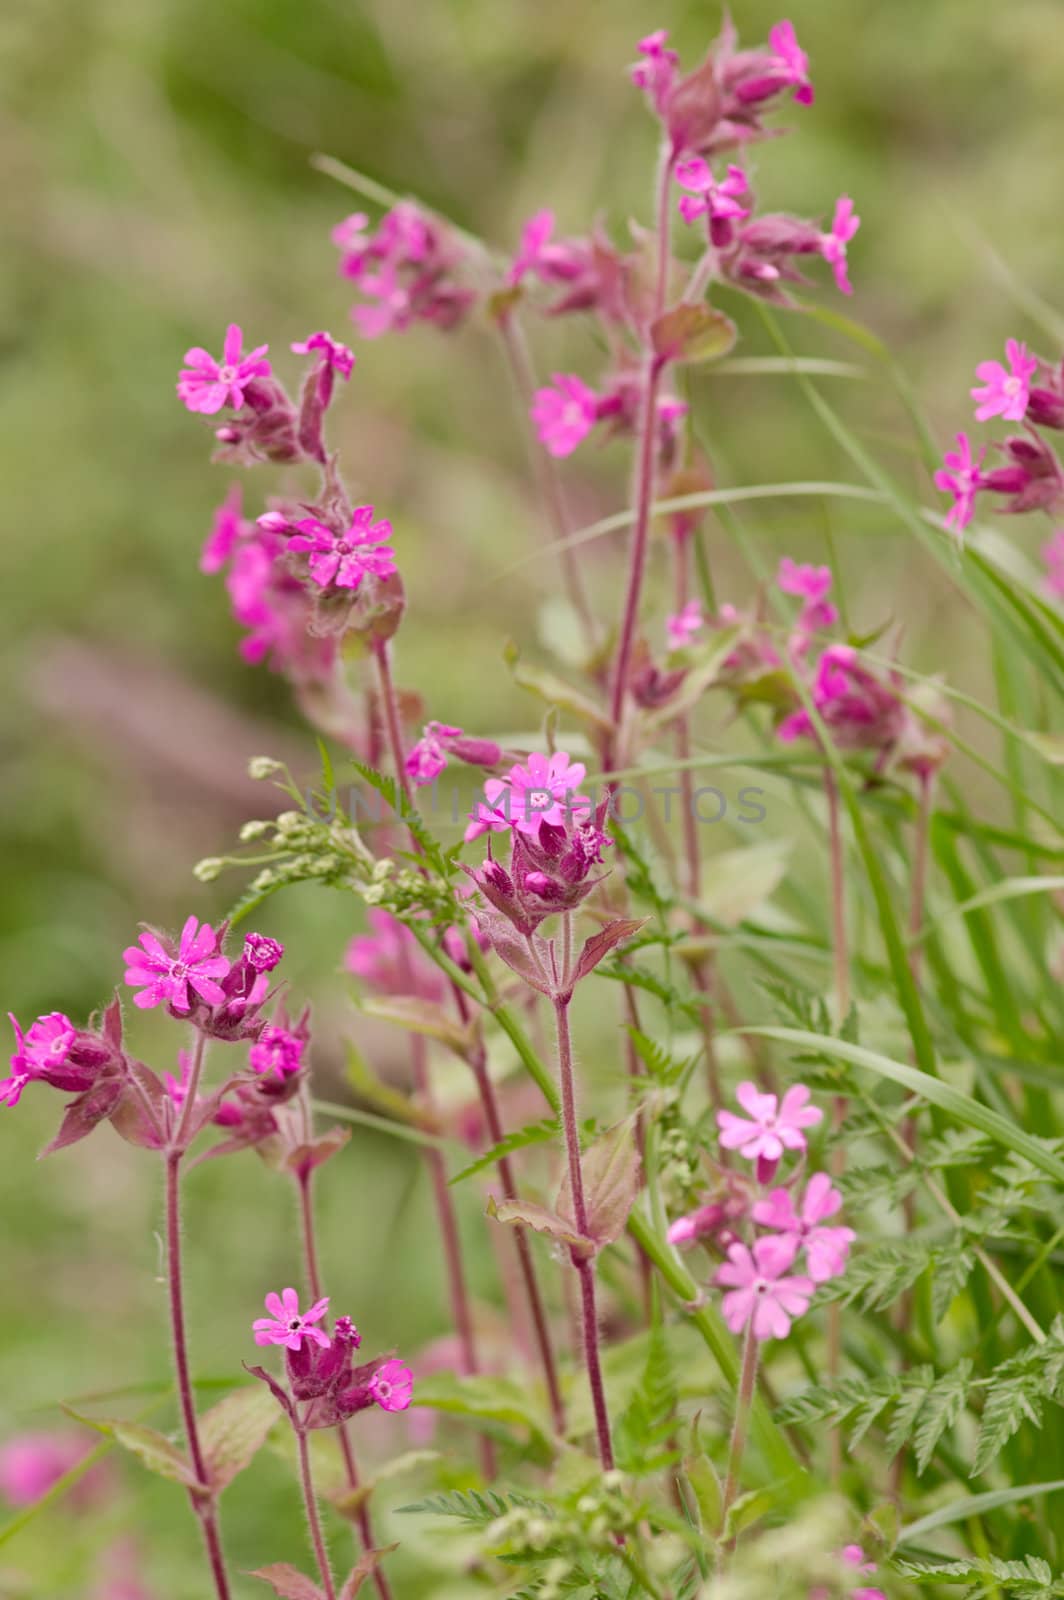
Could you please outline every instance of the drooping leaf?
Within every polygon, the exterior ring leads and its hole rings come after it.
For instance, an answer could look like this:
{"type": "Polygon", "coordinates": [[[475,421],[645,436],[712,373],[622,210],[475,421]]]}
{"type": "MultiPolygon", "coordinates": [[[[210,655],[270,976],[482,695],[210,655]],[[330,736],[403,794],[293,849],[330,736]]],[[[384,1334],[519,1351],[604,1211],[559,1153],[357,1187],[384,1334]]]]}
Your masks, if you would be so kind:
{"type": "MultiPolygon", "coordinates": [[[[616,1241],[624,1229],[639,1190],[640,1158],[636,1133],[637,1115],[634,1113],[596,1139],[581,1156],[581,1170],[589,1234],[597,1251],[616,1241]]],[[[568,1172],[562,1182],[557,1201],[557,1211],[569,1226],[576,1227],[572,1192],[568,1172]]]]}
{"type": "Polygon", "coordinates": [[[325,1600],[320,1587],[309,1578],[287,1563],[277,1563],[248,1572],[249,1576],[260,1579],[270,1585],[280,1600],[325,1600]]]}
{"type": "Polygon", "coordinates": [[[212,1486],[219,1492],[250,1464],[278,1420],[277,1406],[271,1395],[262,1388],[246,1387],[224,1397],[200,1419],[200,1435],[203,1452],[212,1486]]]}
{"type": "Polygon", "coordinates": [[[632,937],[644,926],[649,919],[615,919],[587,938],[580,953],[573,977],[574,984],[579,982],[591,972],[606,955],[618,945],[632,937]]]}
{"type": "Polygon", "coordinates": [[[371,1577],[384,1558],[398,1548],[398,1543],[364,1551],[347,1578],[340,1593],[339,1600],[355,1600],[367,1579],[371,1577]]]}
{"type": "Polygon", "coordinates": [[[504,1200],[498,1203],[493,1197],[489,1197],[486,1209],[488,1215],[503,1223],[526,1225],[535,1231],[549,1235],[578,1253],[585,1255],[593,1254],[595,1249],[594,1241],[581,1235],[575,1228],[573,1223],[545,1207],[529,1200],[504,1200]]]}
{"type": "Polygon", "coordinates": [[[68,1104],[57,1134],[41,1152],[40,1159],[79,1142],[93,1132],[98,1125],[113,1114],[127,1088],[120,1078],[106,1078],[80,1094],[68,1104]]]}
{"type": "Polygon", "coordinates": [[[650,331],[655,352],[667,360],[692,364],[718,359],[728,354],[736,343],[737,329],[732,319],[719,310],[706,304],[681,303],[667,311],[652,324],[650,331]]]}
{"type": "Polygon", "coordinates": [[[408,1032],[416,1033],[433,1039],[445,1045],[463,1060],[468,1060],[473,1046],[473,1028],[462,1024],[442,1006],[416,996],[397,995],[393,996],[364,996],[359,1003],[359,1008],[364,1014],[393,1024],[408,1032]]]}

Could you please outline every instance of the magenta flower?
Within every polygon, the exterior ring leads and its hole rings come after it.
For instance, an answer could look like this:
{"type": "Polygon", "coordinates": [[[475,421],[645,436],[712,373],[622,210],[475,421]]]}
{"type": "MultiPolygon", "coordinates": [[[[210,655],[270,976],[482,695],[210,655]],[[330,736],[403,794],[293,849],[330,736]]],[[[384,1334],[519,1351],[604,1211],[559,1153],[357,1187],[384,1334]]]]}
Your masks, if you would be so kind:
{"type": "Polygon", "coordinates": [[[465,835],[467,841],[488,830],[497,831],[511,827],[521,833],[537,838],[543,822],[562,828],[578,814],[591,810],[591,801],[575,792],[587,772],[583,763],[572,763],[567,753],[558,751],[549,757],[537,752],[531,753],[526,764],[516,764],[503,778],[487,780],[483,789],[487,803],[479,802],[465,835]]]}
{"type": "Polygon", "coordinates": [[[994,361],[981,362],[976,369],[976,375],[983,383],[971,389],[971,395],[978,403],[975,413],[976,421],[984,422],[998,415],[1008,421],[1021,421],[1026,414],[1030,395],[1030,380],[1037,370],[1039,363],[1037,358],[1028,354],[1026,345],[1010,338],[1006,343],[1007,370],[1001,363],[994,361]]]}
{"type": "Polygon", "coordinates": [[[536,273],[540,270],[553,232],[555,219],[552,210],[544,209],[534,214],[523,227],[518,251],[507,274],[507,284],[516,285],[529,273],[536,273]]]}
{"type": "Polygon", "coordinates": [[[794,101],[809,106],[814,102],[814,91],[808,73],[808,55],[799,47],[793,25],[789,20],[783,19],[769,30],[769,44],[775,58],[775,67],[783,82],[795,85],[794,101]]]}
{"type": "Polygon", "coordinates": [[[319,1300],[305,1312],[300,1312],[298,1295],[292,1287],[283,1290],[280,1296],[272,1292],[265,1297],[265,1305],[270,1317],[257,1319],[253,1324],[254,1340],[258,1346],[281,1345],[292,1351],[300,1351],[304,1338],[328,1349],[330,1342],[328,1336],[313,1324],[320,1322],[327,1312],[329,1303],[328,1297],[319,1300]]]}
{"type": "Polygon", "coordinates": [[[383,1409],[390,1412],[406,1410],[410,1406],[413,1386],[413,1374],[400,1360],[390,1359],[375,1371],[369,1381],[369,1389],[376,1403],[383,1409]]]}
{"type": "Polygon", "coordinates": [[[244,520],[242,514],[242,490],[239,483],[234,483],[225,499],[215,512],[211,531],[202,548],[199,569],[205,573],[214,573],[220,571],[230,559],[240,540],[251,532],[251,525],[244,520]]]}
{"type": "Polygon", "coordinates": [[[305,341],[292,343],[291,348],[293,353],[304,354],[320,353],[323,365],[327,366],[345,380],[350,378],[355,361],[355,355],[348,347],[337,341],[324,330],[311,334],[305,341]]]}
{"type": "Polygon", "coordinates": [[[191,412],[213,415],[226,406],[239,410],[244,405],[246,388],[254,378],[270,376],[270,363],[264,359],[269,346],[258,347],[245,356],[242,351],[242,329],[232,323],[226,330],[222,362],[218,363],[207,351],[199,347],[190,348],[185,355],[186,366],[180,373],[177,385],[178,396],[191,412]]]}
{"type": "Polygon", "coordinates": [[[543,387],[536,391],[531,413],[541,443],[552,456],[563,457],[571,454],[588,434],[598,417],[599,396],[575,375],[553,373],[553,387],[543,387]]]}
{"type": "Polygon", "coordinates": [[[463,731],[460,727],[432,722],[425,726],[422,738],[413,745],[406,758],[406,770],[415,786],[420,787],[431,783],[447,766],[446,740],[461,737],[463,731]]]}
{"type": "Polygon", "coordinates": [[[368,505],[355,508],[349,528],[340,535],[314,518],[303,519],[295,525],[299,531],[289,540],[289,549],[309,552],[308,564],[311,576],[323,588],[333,585],[339,588],[357,589],[365,577],[387,578],[397,571],[393,548],[385,542],[392,535],[391,523],[386,519],[373,523],[373,507],[368,505]]]}
{"type": "Polygon", "coordinates": [[[437,1002],[444,993],[442,976],[422,951],[410,929],[388,912],[374,907],[367,915],[371,932],[355,936],[348,945],[344,963],[347,970],[378,993],[388,995],[416,994],[427,1001],[437,1002]]]}
{"type": "Polygon", "coordinates": [[[751,215],[750,207],[740,204],[738,196],[748,193],[747,177],[741,166],[729,165],[726,177],[718,183],[708,163],[702,157],[694,157],[677,164],[675,176],[680,186],[693,192],[680,197],[679,212],[688,225],[704,214],[708,218],[712,242],[719,247],[727,246],[733,234],[733,223],[751,215]]]}
{"type": "Polygon", "coordinates": [[[336,1318],[333,1333],[334,1342],[357,1349],[361,1345],[362,1337],[352,1319],[347,1315],[336,1318]]]}
{"type": "Polygon", "coordinates": [[[284,956],[284,946],[278,941],[256,932],[249,932],[245,938],[243,953],[245,960],[258,972],[268,972],[274,970],[284,956]]]}
{"type": "Polygon", "coordinates": [[[799,1210],[795,1209],[791,1192],[784,1188],[775,1189],[766,1199],[756,1202],[752,1210],[752,1219],[760,1225],[797,1239],[805,1253],[807,1274],[817,1284],[843,1274],[850,1247],[857,1236],[849,1227],[827,1227],[822,1225],[842,1208],[842,1196],[825,1173],[816,1173],[809,1179],[799,1210]]]}
{"type": "Polygon", "coordinates": [[[837,608],[826,598],[834,582],[830,567],[795,563],[790,557],[783,557],[778,568],[777,583],[783,593],[800,597],[804,602],[791,643],[792,653],[802,655],[807,649],[813,633],[833,625],[838,619],[837,608]]]}
{"type": "Polygon", "coordinates": [[[152,931],[147,930],[138,937],[141,948],[130,947],[123,953],[127,964],[124,981],[132,987],[139,987],[143,991],[134,996],[134,1004],[143,1009],[170,1002],[177,1011],[186,1012],[191,1009],[190,989],[211,1005],[224,1003],[226,993],[214,980],[228,973],[230,964],[220,951],[215,931],[205,922],[201,927],[194,916],[190,916],[183,927],[177,951],[170,948],[152,931]]]}
{"type": "Polygon", "coordinates": [[[250,1047],[248,1060],[251,1069],[261,1077],[270,1077],[279,1085],[300,1070],[305,1040],[283,1028],[275,1026],[267,1026],[257,1041],[250,1047]]]}
{"type": "Polygon", "coordinates": [[[24,1090],[31,1081],[48,1075],[65,1064],[76,1038],[77,1030],[66,1014],[55,1012],[37,1018],[24,1035],[16,1018],[8,1013],[16,1038],[16,1049],[10,1060],[12,1075],[0,1081],[0,1105],[5,1104],[13,1109],[18,1105],[24,1090]]]}
{"type": "Polygon", "coordinates": [[[669,615],[666,619],[666,630],[668,646],[670,650],[679,650],[688,645],[704,625],[705,621],[701,605],[696,599],[687,602],[679,613],[669,615]]]}
{"type": "Polygon", "coordinates": [[[953,503],[945,518],[946,525],[959,534],[967,527],[973,516],[976,496],[986,481],[981,469],[986,453],[985,447],[981,448],[977,457],[973,457],[971,444],[966,433],[957,433],[957,450],[945,452],[943,467],[934,472],[934,482],[936,489],[953,496],[953,503]]]}
{"type": "Polygon", "coordinates": [[[728,1248],[728,1258],[717,1271],[713,1283],[729,1290],[722,1298],[722,1314],[732,1333],[740,1333],[752,1324],[753,1336],[760,1341],[770,1338],[786,1338],[793,1320],[805,1313],[814,1292],[814,1284],[808,1277],[788,1274],[798,1250],[798,1240],[784,1236],[758,1238],[751,1249],[738,1241],[728,1248]]]}
{"type": "Polygon", "coordinates": [[[743,1082],[736,1089],[736,1098],[749,1117],[742,1118],[727,1110],[717,1111],[720,1144],[726,1149],[737,1149],[744,1158],[757,1161],[761,1180],[766,1169],[774,1170],[785,1150],[804,1151],[807,1143],[804,1130],[821,1122],[823,1114],[818,1107],[808,1104],[810,1092],[806,1085],[797,1084],[788,1089],[780,1102],[775,1094],[761,1092],[752,1082],[743,1082]]]}
{"type": "Polygon", "coordinates": [[[52,1434],[44,1432],[28,1432],[11,1437],[0,1448],[0,1492],[11,1506],[24,1507],[34,1504],[87,1454],[90,1446],[75,1434],[52,1434]]]}
{"type": "Polygon", "coordinates": [[[841,196],[837,203],[831,230],[820,237],[819,252],[832,268],[837,286],[842,293],[849,295],[853,292],[847,269],[847,246],[860,227],[860,218],[855,214],[852,200],[847,196],[841,196]]]}
{"type": "Polygon", "coordinates": [[[630,81],[638,88],[645,93],[659,116],[664,114],[669,96],[676,81],[679,58],[677,52],[667,47],[668,32],[662,28],[641,39],[637,47],[642,59],[629,69],[630,81]]]}
{"type": "Polygon", "coordinates": [[[1058,599],[1064,599],[1064,528],[1058,528],[1042,548],[1042,556],[1047,568],[1043,586],[1049,594],[1058,599]]]}

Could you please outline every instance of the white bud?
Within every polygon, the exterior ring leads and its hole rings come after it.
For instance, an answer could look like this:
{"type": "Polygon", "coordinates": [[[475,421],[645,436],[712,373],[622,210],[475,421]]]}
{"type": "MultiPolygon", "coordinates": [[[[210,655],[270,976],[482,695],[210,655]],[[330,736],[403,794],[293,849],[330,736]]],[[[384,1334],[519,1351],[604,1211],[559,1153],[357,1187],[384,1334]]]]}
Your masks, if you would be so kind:
{"type": "Polygon", "coordinates": [[[203,858],[193,868],[193,875],[202,883],[209,883],[218,878],[225,866],[225,862],[219,858],[203,858]]]}
{"type": "Polygon", "coordinates": [[[267,756],[256,756],[250,760],[248,768],[249,778],[258,781],[268,779],[283,770],[283,763],[267,756]]]}

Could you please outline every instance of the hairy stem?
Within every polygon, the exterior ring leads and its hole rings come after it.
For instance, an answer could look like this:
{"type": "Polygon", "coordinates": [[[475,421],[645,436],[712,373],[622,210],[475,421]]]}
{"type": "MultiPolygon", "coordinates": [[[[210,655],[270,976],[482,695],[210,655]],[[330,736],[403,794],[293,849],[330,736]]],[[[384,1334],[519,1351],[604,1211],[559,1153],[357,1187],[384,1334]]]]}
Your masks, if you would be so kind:
{"type": "Polygon", "coordinates": [[[297,1426],[296,1431],[297,1437],[302,1493],[318,1570],[326,1600],[336,1600],[336,1588],[326,1548],[312,1475],[306,1430],[297,1426]]]}
{"type": "MultiPolygon", "coordinates": [[[[583,1183],[575,1090],[575,1081],[568,1013],[571,996],[563,993],[554,998],[562,1117],[574,1220],[578,1234],[588,1237],[588,1219],[583,1183]]],[[[593,1259],[573,1250],[571,1258],[580,1280],[584,1360],[591,1392],[600,1459],[604,1470],[611,1470],[614,1463],[611,1435],[600,1357],[593,1259]]]]}
{"type": "MultiPolygon", "coordinates": [[[[201,1526],[209,1564],[218,1600],[228,1600],[231,1594],[221,1543],[216,1502],[212,1490],[200,1439],[189,1368],[184,1309],[180,1210],[181,1150],[170,1148],[165,1155],[166,1260],[173,1357],[179,1401],[189,1456],[199,1487],[190,1491],[190,1501],[201,1526]]],[[[191,1075],[197,1080],[203,1054],[202,1043],[191,1075]]],[[[190,1078],[187,1106],[194,1099],[195,1085],[190,1078]]]]}
{"type": "MultiPolygon", "coordinates": [[[[736,1407],[730,1443],[726,1477],[721,1506],[721,1536],[725,1533],[728,1516],[737,1496],[743,1459],[747,1441],[751,1408],[755,1390],[759,1359],[759,1345],[753,1331],[753,1316],[745,1331],[739,1386],[736,1397],[736,1407]]],[[[736,1547],[737,1535],[725,1540],[723,1551],[728,1554],[736,1547]]]]}
{"type": "MultiPolygon", "coordinates": [[[[305,1272],[310,1299],[315,1302],[324,1296],[318,1258],[312,1188],[313,1172],[299,1175],[296,1183],[299,1203],[305,1272]]],[[[348,1487],[353,1492],[360,1488],[360,1477],[347,1423],[342,1421],[336,1429],[348,1487]]],[[[368,1499],[363,1497],[356,1514],[363,1551],[368,1552],[376,1548],[368,1499]]],[[[389,1582],[382,1568],[377,1565],[372,1573],[379,1600],[392,1600],[389,1582]]]]}
{"type": "MultiPolygon", "coordinates": [[[[656,463],[657,405],[664,360],[654,349],[647,331],[634,488],[635,513],[629,549],[629,572],[618,647],[614,663],[611,704],[615,746],[620,736],[625,696],[637,630],[647,556],[656,463]]],[[[656,179],[657,248],[653,321],[661,315],[665,299],[669,253],[669,223],[668,200],[674,162],[672,151],[664,150],[656,179]]],[[[623,749],[611,751],[615,764],[623,764],[623,749]]]]}
{"type": "MultiPolygon", "coordinates": [[[[513,1231],[515,1250],[547,1389],[554,1427],[559,1436],[564,1436],[565,1416],[548,1317],[537,1276],[529,1238],[525,1229],[518,1225],[513,1231]]],[[[497,1095],[488,1070],[486,1053],[481,1042],[473,1051],[470,1063],[477,1086],[490,1144],[496,1146],[503,1140],[504,1133],[497,1095]]],[[[511,1158],[504,1155],[497,1161],[496,1166],[504,1198],[511,1201],[519,1199],[511,1158]]],[[[455,988],[454,995],[460,1018],[464,1022],[469,1021],[469,1009],[462,991],[455,988]]]]}

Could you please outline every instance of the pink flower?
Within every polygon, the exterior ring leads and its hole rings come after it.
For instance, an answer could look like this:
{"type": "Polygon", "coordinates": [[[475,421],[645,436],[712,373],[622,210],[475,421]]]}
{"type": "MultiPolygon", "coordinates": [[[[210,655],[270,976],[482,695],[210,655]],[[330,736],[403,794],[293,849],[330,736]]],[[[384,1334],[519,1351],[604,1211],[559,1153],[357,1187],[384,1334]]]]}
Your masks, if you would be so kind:
{"type": "Polygon", "coordinates": [[[421,787],[431,783],[447,767],[447,758],[444,740],[461,736],[463,731],[460,727],[433,722],[425,726],[422,738],[413,745],[406,758],[406,770],[415,786],[421,787]]]}
{"type": "Polygon", "coordinates": [[[668,99],[677,77],[678,53],[665,45],[669,34],[662,28],[641,39],[636,47],[643,59],[628,69],[631,83],[646,94],[658,114],[663,116],[668,99]]]}
{"type": "Polygon", "coordinates": [[[680,197],[679,212],[688,225],[704,214],[708,217],[712,242],[719,247],[725,247],[731,240],[734,222],[750,216],[750,207],[741,205],[737,197],[748,192],[746,173],[739,166],[729,165],[726,178],[717,182],[708,163],[702,157],[694,157],[678,163],[675,176],[680,186],[694,192],[680,197]]]}
{"type": "Polygon", "coordinates": [[[945,452],[943,467],[934,473],[934,482],[936,489],[953,496],[953,503],[945,518],[946,524],[960,534],[973,518],[976,495],[986,482],[981,470],[986,451],[984,446],[974,458],[968,436],[964,433],[957,433],[957,450],[945,452]]]}
{"type": "Polygon", "coordinates": [[[972,398],[979,402],[975,412],[976,420],[982,422],[998,416],[1010,421],[1021,421],[1026,414],[1030,395],[1030,380],[1039,367],[1038,358],[1028,355],[1026,344],[1010,339],[1006,342],[1007,370],[1001,363],[994,361],[981,362],[976,369],[976,376],[982,380],[982,385],[974,387],[970,391],[972,398]]]}
{"type": "Polygon", "coordinates": [[[805,1252],[807,1273],[816,1284],[824,1282],[844,1272],[850,1246],[857,1236],[849,1227],[826,1227],[821,1225],[841,1209],[842,1196],[825,1173],[816,1173],[808,1182],[799,1210],[795,1209],[790,1191],[784,1188],[775,1189],[766,1199],[756,1202],[752,1210],[752,1217],[758,1224],[797,1239],[805,1252]]]}
{"type": "Polygon", "coordinates": [[[320,352],[323,364],[345,380],[350,378],[355,361],[354,353],[346,346],[334,339],[325,330],[311,334],[305,341],[293,343],[290,348],[295,354],[309,354],[320,352]]]}
{"type": "Polygon", "coordinates": [[[700,603],[696,600],[688,601],[681,611],[666,617],[666,629],[668,645],[671,650],[678,650],[684,648],[704,626],[705,620],[700,603]]]}
{"type": "Polygon", "coordinates": [[[258,1346],[281,1345],[292,1351],[299,1351],[305,1338],[324,1348],[329,1348],[329,1337],[320,1329],[311,1325],[320,1321],[327,1313],[329,1302],[328,1296],[319,1300],[305,1312],[300,1313],[298,1296],[294,1288],[284,1288],[280,1296],[272,1292],[265,1297],[265,1305],[270,1317],[257,1319],[253,1324],[254,1340],[258,1346]]]}
{"type": "Polygon", "coordinates": [[[591,801],[575,792],[586,774],[585,764],[571,762],[567,753],[559,751],[549,757],[537,752],[531,753],[526,764],[516,764],[503,778],[486,780],[484,791],[487,803],[480,802],[465,833],[467,842],[488,830],[497,831],[511,827],[521,833],[537,838],[542,823],[563,828],[578,814],[590,811],[591,801]]]}
{"type": "Polygon", "coordinates": [[[717,1112],[720,1144],[726,1149],[737,1149],[744,1158],[759,1161],[759,1177],[764,1166],[775,1169],[785,1150],[804,1151],[807,1143],[804,1130],[821,1122],[823,1114],[818,1107],[808,1104],[811,1092],[805,1085],[797,1084],[788,1089],[780,1102],[775,1094],[761,1092],[752,1082],[743,1082],[736,1089],[736,1098],[749,1117],[741,1118],[726,1109],[717,1112]]]}
{"type": "Polygon", "coordinates": [[[255,932],[249,932],[245,938],[243,953],[245,959],[257,972],[271,972],[280,962],[284,954],[284,947],[279,941],[255,932]]]}
{"type": "Polygon", "coordinates": [[[1047,568],[1044,584],[1046,591],[1052,596],[1058,599],[1064,599],[1064,528],[1058,528],[1042,548],[1042,555],[1047,568]]]}
{"type": "Polygon", "coordinates": [[[220,571],[230,559],[240,540],[251,532],[251,525],[244,520],[242,514],[242,490],[239,483],[235,483],[215,513],[211,531],[203,546],[200,559],[200,570],[207,574],[220,571]]]}
{"type": "Polygon", "coordinates": [[[837,286],[842,293],[849,295],[853,293],[847,271],[847,245],[859,229],[860,219],[854,212],[853,202],[848,196],[841,196],[837,203],[831,230],[820,238],[820,254],[832,267],[837,286]]]}
{"type": "Polygon", "coordinates": [[[349,528],[341,535],[313,518],[304,519],[296,524],[298,531],[289,541],[289,549],[309,552],[309,568],[311,576],[323,588],[333,585],[340,588],[357,589],[365,577],[387,578],[397,571],[393,547],[383,542],[391,537],[391,523],[385,519],[373,524],[373,506],[355,508],[349,528]]]}
{"type": "Polygon", "coordinates": [[[298,1072],[301,1065],[305,1040],[283,1028],[275,1026],[267,1026],[249,1051],[249,1065],[254,1072],[262,1077],[270,1077],[279,1085],[298,1072]]]}
{"type": "Polygon", "coordinates": [[[829,567],[795,563],[790,557],[782,557],[778,570],[777,583],[783,593],[801,597],[804,601],[791,642],[792,653],[802,655],[807,650],[812,633],[833,625],[838,619],[837,608],[826,598],[832,586],[833,577],[829,567]]]}
{"type": "Polygon", "coordinates": [[[799,47],[793,25],[789,20],[783,19],[769,30],[769,44],[774,54],[776,68],[783,81],[795,85],[794,101],[808,106],[814,102],[814,91],[808,73],[808,55],[799,47]]]}
{"type": "Polygon", "coordinates": [[[534,214],[522,229],[519,249],[507,274],[507,284],[517,285],[527,273],[538,271],[544,259],[554,227],[554,213],[547,208],[534,214]]]}
{"type": "Polygon", "coordinates": [[[332,229],[331,240],[336,247],[347,255],[357,255],[365,246],[368,240],[369,219],[365,213],[357,212],[350,215],[332,229]]]}
{"type": "Polygon", "coordinates": [[[413,1374],[400,1360],[390,1359],[375,1371],[369,1381],[369,1388],[374,1400],[383,1409],[390,1412],[406,1410],[410,1406],[413,1386],[413,1374]]]}
{"type": "Polygon", "coordinates": [[[224,1002],[226,995],[215,979],[228,973],[230,964],[220,951],[215,931],[205,922],[201,927],[194,916],[190,916],[183,927],[177,952],[170,948],[152,931],[147,930],[138,937],[141,948],[130,947],[123,953],[127,964],[124,981],[132,987],[139,987],[143,991],[134,996],[134,1003],[142,1009],[169,1002],[177,1011],[186,1012],[191,1009],[190,989],[212,1005],[224,1002]]]}
{"type": "Polygon", "coordinates": [[[599,396],[575,375],[553,373],[553,387],[543,387],[536,391],[531,415],[542,445],[552,456],[563,457],[572,453],[592,429],[598,416],[599,396]]]}
{"type": "Polygon", "coordinates": [[[786,1338],[793,1320],[805,1313],[814,1292],[814,1284],[807,1276],[787,1276],[797,1253],[799,1241],[785,1236],[758,1238],[751,1249],[738,1241],[728,1248],[728,1258],[717,1271],[713,1282],[730,1290],[723,1297],[721,1310],[731,1332],[738,1334],[751,1324],[755,1339],[786,1338]]]}
{"type": "Polygon", "coordinates": [[[371,932],[355,936],[349,943],[345,956],[345,969],[378,993],[389,995],[415,994],[429,1001],[438,1001],[444,993],[442,976],[424,954],[410,929],[389,913],[374,907],[367,915],[371,932]]]}
{"type": "Polygon", "coordinates": [[[185,355],[186,366],[180,373],[177,385],[178,396],[191,412],[214,415],[226,405],[238,410],[244,405],[246,388],[254,378],[270,376],[270,363],[264,359],[268,345],[258,347],[245,356],[242,351],[242,329],[233,323],[226,330],[222,363],[218,363],[208,352],[200,347],[190,348],[185,355]]]}
{"type": "Polygon", "coordinates": [[[13,1437],[0,1446],[0,1491],[9,1504],[17,1508],[33,1505],[88,1453],[89,1445],[76,1435],[27,1432],[13,1437]]]}

